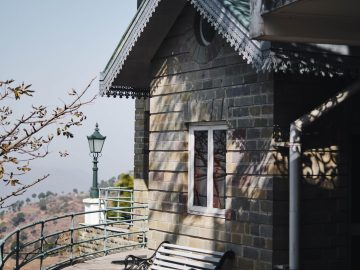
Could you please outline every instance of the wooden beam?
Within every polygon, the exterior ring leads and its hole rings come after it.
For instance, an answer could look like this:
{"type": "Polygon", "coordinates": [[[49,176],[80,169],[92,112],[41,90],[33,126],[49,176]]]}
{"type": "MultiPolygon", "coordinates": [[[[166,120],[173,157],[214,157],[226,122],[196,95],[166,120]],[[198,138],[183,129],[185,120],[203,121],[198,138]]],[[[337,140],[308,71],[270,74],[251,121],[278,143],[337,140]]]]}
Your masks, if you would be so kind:
{"type": "Polygon", "coordinates": [[[360,33],[357,28],[360,24],[360,20],[357,18],[352,18],[321,16],[291,14],[273,13],[266,14],[262,16],[255,13],[250,32],[251,37],[255,39],[274,41],[299,42],[312,43],[338,44],[355,45],[360,45],[360,33]]]}

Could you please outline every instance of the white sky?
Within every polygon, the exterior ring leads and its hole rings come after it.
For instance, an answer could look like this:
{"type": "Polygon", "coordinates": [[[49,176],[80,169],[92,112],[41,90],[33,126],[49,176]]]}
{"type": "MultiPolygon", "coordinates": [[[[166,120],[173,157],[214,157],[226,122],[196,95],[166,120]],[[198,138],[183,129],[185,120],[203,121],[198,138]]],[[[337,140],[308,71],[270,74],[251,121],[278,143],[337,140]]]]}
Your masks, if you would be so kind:
{"type": "MultiPolygon", "coordinates": [[[[32,85],[36,95],[31,101],[37,104],[52,105],[61,104],[62,100],[66,100],[68,90],[72,88],[80,90],[84,88],[90,80],[102,71],[136,11],[136,0],[0,0],[0,80],[14,79],[19,83],[23,81],[32,85]]],[[[98,121],[101,134],[107,136],[103,151],[103,155],[99,161],[99,180],[106,180],[123,172],[133,170],[134,101],[126,99],[103,98],[99,97],[95,102],[84,110],[88,118],[82,126],[74,130],[75,138],[71,140],[62,139],[51,146],[52,153],[48,158],[34,164],[32,175],[36,177],[51,172],[51,177],[37,187],[34,191],[52,190],[57,192],[70,191],[74,188],[87,191],[91,185],[92,177],[92,159],[89,155],[88,145],[86,136],[92,133],[98,121]],[[71,156],[61,159],[57,153],[59,149],[66,149],[71,156]]],[[[27,111],[23,104],[17,102],[14,108],[18,113],[27,111]]],[[[89,91],[91,95],[98,93],[98,78],[89,91]]],[[[8,193],[9,188],[0,183],[0,194],[8,193]]],[[[29,191],[25,197],[30,197],[33,191],[29,191]]]]}

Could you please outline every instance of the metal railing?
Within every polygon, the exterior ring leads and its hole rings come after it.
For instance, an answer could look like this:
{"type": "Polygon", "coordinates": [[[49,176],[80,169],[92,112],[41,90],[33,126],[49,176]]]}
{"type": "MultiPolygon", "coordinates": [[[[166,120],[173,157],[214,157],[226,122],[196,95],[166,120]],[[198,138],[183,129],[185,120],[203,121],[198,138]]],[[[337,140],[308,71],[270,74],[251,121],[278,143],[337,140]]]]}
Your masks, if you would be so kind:
{"type": "MultiPolygon", "coordinates": [[[[107,215],[100,217],[100,220],[104,221],[111,221],[118,220],[116,221],[127,220],[132,220],[135,213],[134,203],[135,203],[133,196],[133,189],[112,187],[108,187],[106,188],[99,188],[99,209],[109,210],[107,215]]],[[[132,221],[126,225],[133,225],[132,221]]]]}
{"type": "MultiPolygon", "coordinates": [[[[105,207],[99,210],[74,213],[50,218],[43,220],[18,228],[4,238],[0,240],[0,270],[15,269],[19,269],[28,264],[37,264],[40,269],[53,269],[68,265],[94,257],[108,254],[113,252],[136,247],[146,247],[147,219],[147,205],[137,203],[135,207],[131,191],[131,200],[125,199],[129,205],[123,206],[116,206],[107,207],[106,200],[99,204],[105,207]],[[99,223],[95,224],[83,224],[84,216],[93,214],[99,213],[99,217],[106,217],[103,219],[99,218],[99,223]],[[62,230],[56,232],[52,229],[56,223],[60,223],[62,230]],[[111,213],[116,213],[115,218],[111,213]],[[86,239],[86,235],[91,236],[86,239]]],[[[111,198],[112,202],[116,198],[111,198]]]]}

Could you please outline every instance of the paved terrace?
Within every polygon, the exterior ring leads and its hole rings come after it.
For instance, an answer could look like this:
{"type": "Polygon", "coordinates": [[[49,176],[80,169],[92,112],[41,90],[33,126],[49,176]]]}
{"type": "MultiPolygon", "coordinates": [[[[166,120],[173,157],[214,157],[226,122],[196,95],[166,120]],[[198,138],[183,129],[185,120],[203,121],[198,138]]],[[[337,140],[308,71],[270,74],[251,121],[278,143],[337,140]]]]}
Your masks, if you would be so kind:
{"type": "Polygon", "coordinates": [[[122,262],[126,256],[130,254],[145,258],[151,256],[155,252],[147,249],[140,249],[136,250],[131,250],[117,253],[102,257],[100,257],[70,266],[63,268],[65,270],[120,270],[124,268],[124,264],[122,262]]]}

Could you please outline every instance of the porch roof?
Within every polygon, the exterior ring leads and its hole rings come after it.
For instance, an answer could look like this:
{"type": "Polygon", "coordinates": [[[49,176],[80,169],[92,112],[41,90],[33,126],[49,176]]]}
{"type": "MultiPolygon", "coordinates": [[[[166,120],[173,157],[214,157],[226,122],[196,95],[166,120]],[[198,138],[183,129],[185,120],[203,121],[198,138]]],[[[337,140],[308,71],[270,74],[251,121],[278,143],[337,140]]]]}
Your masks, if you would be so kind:
{"type": "Polygon", "coordinates": [[[180,13],[187,1],[191,3],[203,17],[207,19],[216,30],[229,44],[241,56],[258,71],[286,71],[334,76],[343,74],[353,67],[358,68],[360,61],[358,56],[354,57],[352,53],[346,48],[334,45],[325,47],[312,44],[308,45],[292,43],[271,43],[267,41],[252,40],[249,32],[250,0],[179,0],[174,1],[162,0],[144,0],[127,30],[123,36],[104,70],[100,75],[100,94],[109,96],[144,97],[149,96],[150,78],[150,66],[151,60],[180,13]]]}

